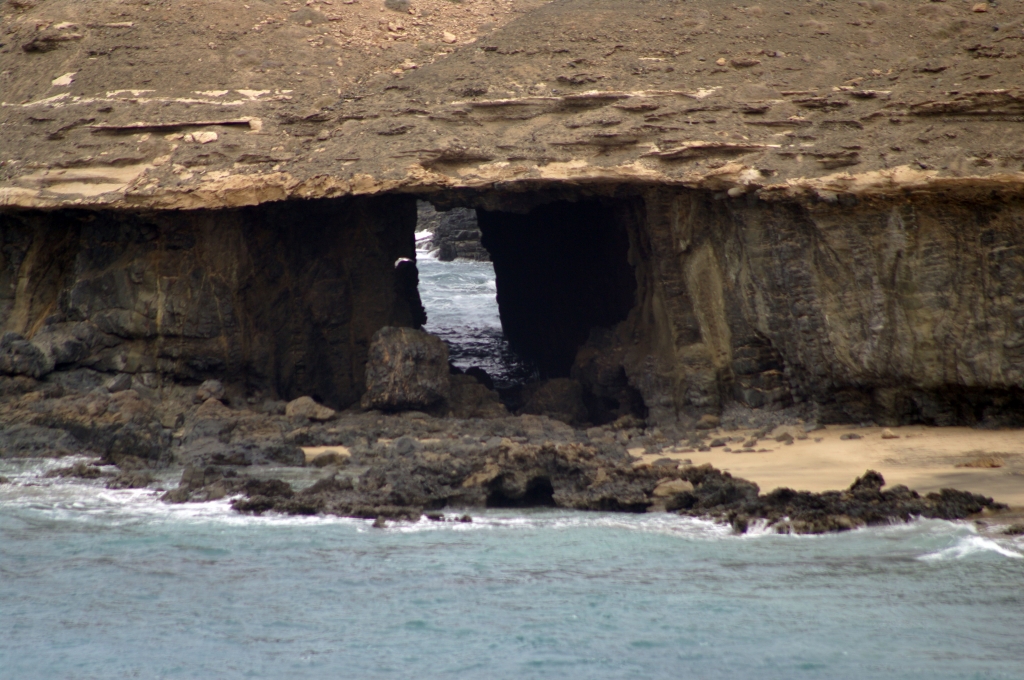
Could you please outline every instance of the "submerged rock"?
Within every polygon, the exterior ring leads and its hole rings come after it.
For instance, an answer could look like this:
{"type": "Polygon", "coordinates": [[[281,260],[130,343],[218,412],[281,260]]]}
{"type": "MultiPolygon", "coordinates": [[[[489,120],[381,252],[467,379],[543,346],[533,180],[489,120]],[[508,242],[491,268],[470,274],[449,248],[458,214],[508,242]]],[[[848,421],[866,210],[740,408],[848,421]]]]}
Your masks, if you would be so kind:
{"type": "Polygon", "coordinates": [[[154,481],[152,476],[149,472],[142,470],[137,471],[124,471],[119,474],[108,482],[106,486],[110,489],[136,489],[145,488],[154,481]]]}
{"type": "Polygon", "coordinates": [[[47,472],[43,477],[50,478],[68,478],[91,479],[96,479],[102,476],[103,474],[100,468],[94,465],[83,462],[78,462],[71,466],[67,467],[54,469],[47,472]]]}

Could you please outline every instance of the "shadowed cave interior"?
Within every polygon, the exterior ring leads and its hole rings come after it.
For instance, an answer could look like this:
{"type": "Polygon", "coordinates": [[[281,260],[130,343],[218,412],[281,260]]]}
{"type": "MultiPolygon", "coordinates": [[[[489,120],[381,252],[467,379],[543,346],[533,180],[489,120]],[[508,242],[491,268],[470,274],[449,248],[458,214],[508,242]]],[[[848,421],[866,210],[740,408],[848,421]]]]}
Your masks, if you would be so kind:
{"type": "MultiPolygon", "coordinates": [[[[523,382],[573,377],[576,354],[592,335],[606,336],[617,324],[625,320],[636,301],[636,273],[629,261],[630,235],[635,208],[627,201],[591,199],[578,201],[552,200],[523,211],[485,209],[469,210],[478,225],[482,243],[492,263],[496,287],[496,302],[502,330],[514,360],[529,368],[515,384],[498,384],[505,404],[514,409],[523,406],[523,382]]],[[[643,415],[643,401],[633,390],[626,406],[617,399],[600,398],[584,386],[583,395],[590,422],[604,422],[625,412],[643,415]]],[[[468,353],[458,346],[461,336],[457,333],[445,333],[452,355],[462,357],[468,353]]],[[[421,273],[419,288],[422,299],[432,295],[421,273]]],[[[465,207],[456,218],[465,221],[465,207]]],[[[439,250],[452,246],[441,242],[439,250]]],[[[626,387],[624,372],[620,382],[626,387]]]]}

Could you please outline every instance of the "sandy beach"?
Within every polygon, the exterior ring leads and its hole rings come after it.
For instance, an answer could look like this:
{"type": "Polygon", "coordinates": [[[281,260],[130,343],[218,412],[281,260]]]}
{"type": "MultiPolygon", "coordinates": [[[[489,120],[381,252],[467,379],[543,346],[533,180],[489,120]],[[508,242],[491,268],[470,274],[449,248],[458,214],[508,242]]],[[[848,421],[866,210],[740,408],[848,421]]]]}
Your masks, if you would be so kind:
{"type": "Polygon", "coordinates": [[[775,430],[752,447],[756,452],[739,452],[750,438],[752,431],[722,432],[718,438],[732,440],[707,452],[683,449],[657,454],[643,454],[640,459],[650,463],[662,457],[688,459],[697,465],[707,463],[758,484],[764,492],[780,487],[817,492],[845,488],[868,468],[882,473],[889,485],[903,484],[922,494],[944,488],[956,488],[986,495],[1017,509],[1024,509],[1024,430],[982,430],[960,427],[945,428],[917,426],[887,428],[894,438],[883,438],[884,428],[834,426],[808,433],[798,426],[784,426],[775,430]],[[788,432],[795,440],[789,445],[774,438],[788,432]],[[842,439],[855,434],[858,439],[842,439]]]}

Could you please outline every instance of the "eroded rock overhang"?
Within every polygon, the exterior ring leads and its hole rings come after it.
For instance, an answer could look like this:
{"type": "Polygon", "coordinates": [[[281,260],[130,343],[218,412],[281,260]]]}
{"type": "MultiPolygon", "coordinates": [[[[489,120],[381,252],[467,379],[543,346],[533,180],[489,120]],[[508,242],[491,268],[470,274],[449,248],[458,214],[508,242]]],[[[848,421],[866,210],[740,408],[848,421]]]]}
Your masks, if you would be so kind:
{"type": "MultiPolygon", "coordinates": [[[[159,59],[174,65],[183,47],[163,35],[152,14],[140,13],[133,22],[76,25],[73,2],[46,0],[10,16],[14,39],[30,46],[49,35],[46,50],[26,49],[13,42],[0,51],[7,91],[20,97],[1,106],[0,207],[182,209],[234,207],[284,199],[500,187],[526,189],[553,182],[679,186],[776,200],[959,191],[1020,193],[1024,182],[1019,133],[1024,107],[1020,78],[1024,21],[1010,6],[992,5],[980,13],[963,4],[910,2],[841,5],[786,2],[740,8],[728,2],[566,0],[544,4],[490,34],[482,33],[433,63],[379,71],[324,93],[340,77],[311,33],[300,49],[289,31],[238,33],[236,41],[279,48],[282,72],[275,77],[240,60],[212,33],[189,38],[207,51],[192,77],[158,77],[159,59]],[[131,42],[139,56],[109,47],[131,42]],[[151,56],[149,70],[130,65],[151,56]],[[48,80],[47,73],[75,76],[48,80]]],[[[332,47],[356,74],[371,57],[350,40],[332,47]]],[[[348,8],[322,9],[303,30],[346,25],[348,8]]],[[[255,10],[233,8],[241,28],[266,24],[255,10]]],[[[396,56],[404,37],[388,25],[396,56]]]]}
{"type": "MultiPolygon", "coordinates": [[[[140,89],[130,72],[113,72],[108,87],[88,89],[89,78],[34,89],[28,79],[47,70],[71,72],[88,35],[47,52],[5,51],[24,101],[4,102],[0,178],[9,309],[37,309],[26,317],[5,310],[4,327],[36,340],[53,308],[70,305],[96,271],[128,271],[113,319],[128,319],[111,334],[114,344],[146,348],[128,356],[165,358],[160,373],[190,381],[216,370],[289,396],[309,391],[337,406],[351,403],[360,391],[360,353],[374,325],[415,325],[416,305],[391,263],[411,254],[411,196],[536,219],[548,206],[588,204],[604,210],[634,272],[631,307],[586,341],[571,370],[609,400],[636,389],[654,420],[695,417],[733,402],[772,409],[805,402],[823,410],[824,419],[938,422],[1003,422],[1022,411],[1022,156],[1018,134],[1024,110],[1019,78],[1021,19],[996,5],[981,14],[946,2],[828,6],[786,2],[742,9],[724,2],[572,0],[552,3],[426,67],[378,74],[325,101],[312,89],[210,81],[140,89]],[[224,295],[251,325],[226,331],[220,308],[199,315],[218,322],[203,332],[202,350],[185,329],[151,332],[152,320],[182,300],[210,297],[200,285],[151,305],[145,264],[174,260],[182,276],[199,271],[188,262],[212,257],[224,295]],[[115,257],[55,257],[57,274],[39,299],[23,296],[33,278],[23,268],[96,221],[117,231],[115,257]],[[348,276],[391,297],[352,335],[343,310],[366,309],[362,297],[330,308],[304,292],[348,276]],[[284,332],[280,350],[247,350],[272,321],[260,305],[275,298],[296,319],[321,319],[309,327],[284,332]],[[250,308],[238,303],[264,273],[261,257],[288,273],[250,308]],[[352,234],[364,234],[373,268],[353,269],[352,234]],[[191,255],[170,254],[163,233],[192,233],[191,255]],[[318,373],[323,346],[348,377],[336,388],[335,370],[318,373]],[[193,357],[218,357],[205,369],[184,369],[193,357]],[[13,238],[27,223],[39,239],[13,238]],[[303,256],[327,261],[305,272],[303,256]],[[321,343],[321,330],[339,340],[321,343]]],[[[118,360],[102,370],[130,370],[118,360]]]]}
{"type": "MultiPolygon", "coordinates": [[[[585,188],[556,182],[546,190],[437,193],[430,196],[441,206],[457,204],[478,208],[483,237],[495,263],[502,320],[508,337],[540,364],[546,378],[571,377],[584,384],[593,411],[607,416],[640,411],[654,422],[690,421],[731,406],[778,409],[801,405],[824,421],[1017,424],[1024,399],[1024,199],[1013,196],[840,196],[833,200],[773,202],[703,190],[609,184],[585,188]]],[[[104,375],[127,373],[157,384],[220,378],[249,396],[290,399],[308,393],[336,408],[354,404],[362,394],[368,339],[382,325],[415,326],[422,322],[412,259],[416,209],[412,195],[280,201],[246,208],[143,212],[70,210],[17,212],[4,214],[0,307],[5,335],[2,371],[38,377],[85,368],[104,375]]]]}

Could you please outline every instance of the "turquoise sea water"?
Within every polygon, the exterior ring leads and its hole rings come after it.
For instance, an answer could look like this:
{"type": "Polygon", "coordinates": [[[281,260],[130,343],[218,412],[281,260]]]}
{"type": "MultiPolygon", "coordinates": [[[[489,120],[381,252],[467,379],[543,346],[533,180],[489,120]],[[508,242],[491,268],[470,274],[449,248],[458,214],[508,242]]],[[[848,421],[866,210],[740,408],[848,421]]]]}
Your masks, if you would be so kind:
{"type": "Polygon", "coordinates": [[[42,467],[0,460],[0,474],[18,473],[15,485],[0,486],[0,678],[966,678],[1023,678],[1024,665],[1024,540],[981,537],[970,524],[928,521],[827,536],[731,535],[725,527],[675,516],[493,511],[476,514],[471,524],[423,522],[373,530],[367,521],[331,518],[244,517],[232,513],[225,502],[176,506],[159,503],[152,491],[107,491],[96,482],[35,479],[42,467]]]}
{"type": "MultiPolygon", "coordinates": [[[[374,530],[367,521],[331,518],[243,517],[232,512],[226,503],[163,505],[154,490],[108,491],[100,483],[41,478],[46,470],[74,462],[0,460],[0,474],[15,481],[0,487],[0,680],[141,678],[576,679],[692,678],[717,679],[1024,678],[1024,539],[995,539],[979,535],[972,525],[930,521],[821,537],[774,536],[763,532],[736,538],[723,526],[674,516],[494,511],[475,514],[472,524],[421,522],[374,530]]],[[[427,328],[451,341],[459,365],[482,365],[501,381],[523,369],[505,355],[494,300],[493,272],[487,263],[441,263],[420,255],[421,291],[431,320],[427,328]]],[[[167,489],[177,482],[168,471],[167,489]]]]}
{"type": "MultiPolygon", "coordinates": [[[[501,388],[530,379],[534,370],[511,351],[503,335],[496,299],[495,275],[491,263],[468,261],[442,262],[436,259],[433,254],[421,248],[416,252],[420,283],[419,290],[428,318],[425,330],[442,338],[449,344],[450,358],[453,364],[463,369],[475,366],[483,368],[501,388]]],[[[430,232],[418,232],[418,243],[425,244],[431,236],[430,232]]]]}

